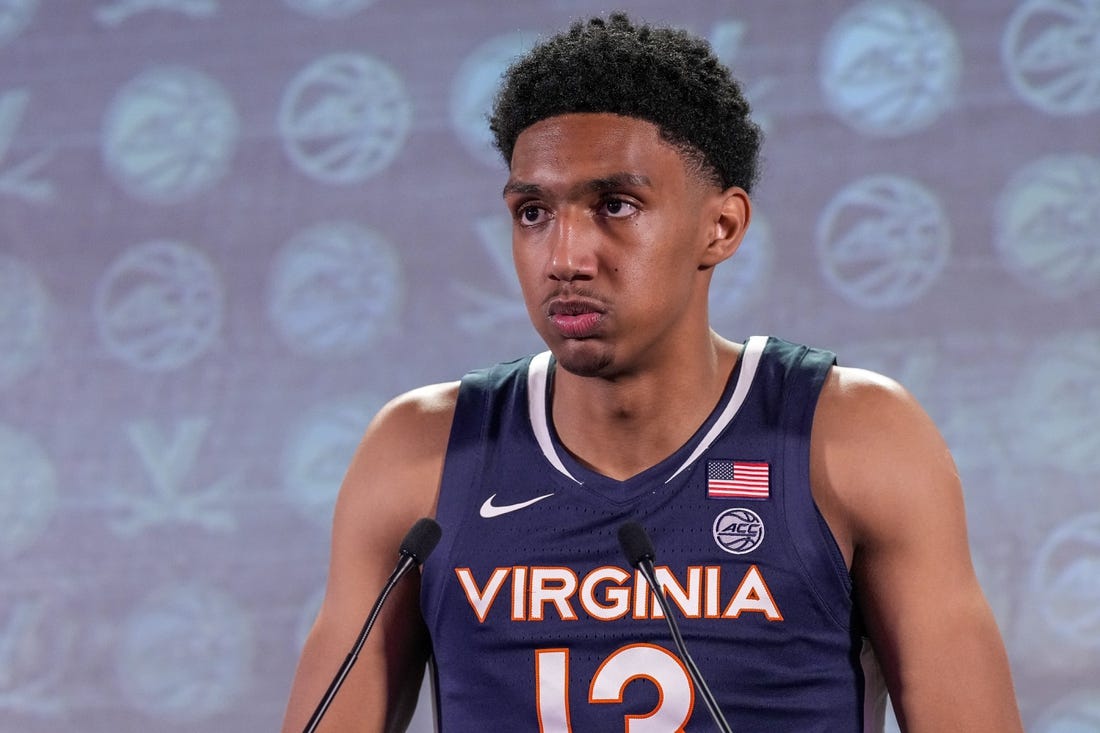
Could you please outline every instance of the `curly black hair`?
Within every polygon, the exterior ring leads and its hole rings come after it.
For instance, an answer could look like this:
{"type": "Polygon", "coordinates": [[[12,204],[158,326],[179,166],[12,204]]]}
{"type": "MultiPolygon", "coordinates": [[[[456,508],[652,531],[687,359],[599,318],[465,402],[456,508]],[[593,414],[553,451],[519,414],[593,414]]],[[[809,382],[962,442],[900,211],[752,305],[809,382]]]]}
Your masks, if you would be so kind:
{"type": "Polygon", "coordinates": [[[649,121],[657,126],[663,139],[676,147],[705,178],[724,189],[736,185],[749,192],[757,179],[762,131],[750,118],[750,106],[743,96],[740,84],[717,59],[706,42],[679,29],[635,25],[624,13],[613,13],[605,20],[599,17],[574,23],[568,30],[540,43],[507,70],[489,120],[496,147],[509,165],[518,135],[532,124],[553,116],[571,113],[612,113],[649,121]]]}

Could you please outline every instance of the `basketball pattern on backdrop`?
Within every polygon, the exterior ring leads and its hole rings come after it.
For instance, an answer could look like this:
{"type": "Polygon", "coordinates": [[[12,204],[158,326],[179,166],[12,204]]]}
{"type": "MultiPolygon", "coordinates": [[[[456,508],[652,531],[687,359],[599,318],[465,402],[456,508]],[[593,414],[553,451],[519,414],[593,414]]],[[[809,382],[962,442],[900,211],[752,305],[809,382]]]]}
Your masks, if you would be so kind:
{"type": "MultiPolygon", "coordinates": [[[[507,166],[490,147],[485,115],[499,75],[510,60],[568,19],[607,10],[597,2],[507,4],[487,0],[433,5],[357,0],[95,0],[85,3],[0,0],[0,447],[7,469],[0,481],[0,553],[14,587],[0,603],[0,726],[34,733],[164,728],[274,729],[305,616],[314,608],[328,548],[327,525],[340,476],[372,412],[392,394],[538,349],[513,279],[509,220],[499,200],[507,166]],[[178,644],[178,675],[145,677],[138,656],[178,644]],[[138,677],[149,680],[144,703],[123,688],[138,677]],[[29,649],[66,661],[48,670],[29,649]],[[221,633],[249,642],[222,645],[221,633]]],[[[713,273],[710,314],[718,332],[735,339],[759,331],[834,348],[852,365],[881,369],[913,390],[945,430],[964,479],[977,559],[1009,647],[1027,727],[1045,733],[1095,725],[1100,668],[1093,650],[1094,490],[1100,478],[1096,380],[1100,255],[1097,243],[1100,9],[1096,0],[1040,0],[967,4],[911,0],[844,3],[660,3],[644,0],[637,15],[706,36],[739,76],[768,135],[752,225],[739,253],[713,273]]],[[[717,533],[731,549],[776,541],[761,497],[708,498],[703,478],[695,488],[721,521],[717,533]]],[[[732,560],[708,525],[707,549],[732,560]]],[[[732,453],[715,459],[752,462],[759,456],[732,453]]]]}

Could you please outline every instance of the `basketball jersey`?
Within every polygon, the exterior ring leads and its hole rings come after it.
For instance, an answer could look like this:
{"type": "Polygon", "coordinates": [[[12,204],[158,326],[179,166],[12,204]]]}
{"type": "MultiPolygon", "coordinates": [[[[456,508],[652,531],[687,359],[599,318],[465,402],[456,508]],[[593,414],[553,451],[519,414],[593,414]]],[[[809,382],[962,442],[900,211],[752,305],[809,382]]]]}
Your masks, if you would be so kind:
{"type": "Polygon", "coordinates": [[[849,575],[836,543],[812,499],[809,481],[809,434],[818,395],[835,356],[774,338],[749,338],[718,405],[696,434],[672,456],[628,480],[613,480],[581,465],[559,443],[549,415],[554,360],[548,352],[468,374],[461,383],[444,469],[437,513],[444,537],[423,568],[420,605],[432,639],[437,724],[444,733],[491,730],[551,733],[707,731],[715,727],[680,658],[652,589],[622,554],[617,530],[633,519],[647,529],[655,547],[657,578],[672,606],[687,646],[733,730],[841,733],[881,730],[885,688],[860,633],[849,575]]]}

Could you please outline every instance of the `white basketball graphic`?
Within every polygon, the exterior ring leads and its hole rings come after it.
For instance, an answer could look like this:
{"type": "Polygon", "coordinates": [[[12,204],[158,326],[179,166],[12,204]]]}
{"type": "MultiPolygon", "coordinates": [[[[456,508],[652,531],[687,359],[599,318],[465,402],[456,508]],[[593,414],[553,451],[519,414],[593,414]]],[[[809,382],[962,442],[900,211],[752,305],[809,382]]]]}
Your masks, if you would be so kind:
{"type": "Polygon", "coordinates": [[[15,258],[0,254],[0,389],[9,386],[42,362],[49,344],[50,328],[51,302],[37,274],[25,263],[15,258]]]}
{"type": "Polygon", "coordinates": [[[1100,110],[1100,0],[1029,0],[1018,5],[1005,30],[1002,42],[1002,59],[1013,88],[1030,105],[1051,115],[1083,115],[1100,110]]]}
{"type": "Polygon", "coordinates": [[[107,171],[130,195],[149,202],[172,203],[186,199],[209,188],[223,177],[228,170],[237,145],[240,123],[231,99],[218,82],[195,70],[182,67],[167,67],[148,70],[127,83],[114,97],[105,115],[102,134],[102,152],[107,171]]]}
{"type": "Polygon", "coordinates": [[[373,4],[377,0],[283,0],[287,6],[304,14],[321,19],[336,19],[348,17],[373,4]]]}
{"type": "Polygon", "coordinates": [[[369,228],[350,222],[337,221],[319,224],[302,231],[283,247],[273,266],[269,295],[269,313],[275,328],[289,346],[304,354],[316,356],[360,354],[392,327],[399,314],[403,300],[404,284],[400,262],[392,245],[380,235],[369,228]]]}
{"type": "Polygon", "coordinates": [[[6,723],[25,715],[27,720],[42,719],[55,723],[54,729],[67,729],[60,723],[75,704],[66,690],[68,675],[78,668],[76,647],[84,630],[84,610],[72,592],[55,588],[63,584],[58,577],[32,583],[32,589],[20,588],[15,573],[9,573],[4,593],[0,595],[0,719],[6,723]]]}
{"type": "Polygon", "coordinates": [[[0,48],[21,33],[31,21],[37,8],[38,0],[0,0],[0,48]]]}
{"type": "Polygon", "coordinates": [[[178,722],[200,721],[226,709],[243,690],[249,681],[254,651],[254,629],[250,617],[235,599],[218,589],[199,583],[166,586],[154,591],[140,603],[125,621],[116,654],[116,667],[120,689],[132,706],[152,716],[178,722]]]}
{"type": "Polygon", "coordinates": [[[1031,596],[1039,606],[1047,631],[1072,643],[1096,650],[1100,648],[1100,514],[1094,513],[1078,516],[1065,522],[1054,530],[1037,550],[1031,576],[1031,596]]]}
{"type": "Polygon", "coordinates": [[[452,82],[450,102],[450,119],[453,130],[462,144],[474,158],[489,166],[501,166],[502,162],[500,153],[494,148],[488,122],[493,100],[499,88],[503,74],[510,65],[535,44],[535,34],[524,32],[514,32],[492,38],[479,46],[463,61],[452,82]]]}
{"type": "Polygon", "coordinates": [[[835,22],[825,41],[820,64],[820,82],[829,108],[842,120],[861,133],[876,136],[897,137],[923,129],[939,118],[953,103],[957,92],[961,67],[961,52],[953,30],[935,10],[926,4],[912,0],[871,0],[852,7],[835,22]]]}
{"type": "Polygon", "coordinates": [[[97,7],[94,14],[97,21],[105,26],[112,27],[120,25],[134,16],[153,11],[171,11],[190,18],[208,18],[216,15],[219,9],[218,0],[114,0],[113,4],[103,4],[97,7]]]}
{"type": "Polygon", "coordinates": [[[1060,335],[1037,344],[1008,400],[1010,416],[1005,432],[1015,440],[1014,457],[1029,464],[1046,466],[1087,476],[1100,472],[1100,383],[1096,378],[1100,371],[1100,333],[1091,331],[1060,335]],[[1019,430],[1025,424],[1028,430],[1019,430]]]}
{"type": "Polygon", "coordinates": [[[321,57],[302,70],[291,82],[283,95],[278,116],[278,127],[285,151],[296,167],[314,179],[325,183],[346,185],[366,180],[388,166],[403,148],[412,118],[412,106],[402,80],[388,65],[367,55],[351,53],[338,53],[321,57]]]}
{"type": "Polygon", "coordinates": [[[901,307],[915,302],[938,279],[949,258],[951,242],[949,223],[943,208],[933,193],[914,181],[896,176],[880,175],[862,179],[841,190],[828,205],[820,217],[817,228],[817,250],[822,273],[834,290],[856,305],[870,309],[901,307]]]}
{"type": "Polygon", "coordinates": [[[1100,158],[1083,154],[1067,154],[1046,157],[1032,163],[1016,173],[999,196],[995,212],[995,246],[1002,263],[1028,288],[1053,298],[1069,298],[1100,287],[1100,179],[1100,158]]]}
{"type": "Polygon", "coordinates": [[[28,117],[32,95],[26,86],[0,90],[0,197],[12,197],[39,204],[51,203],[56,200],[57,189],[54,180],[40,176],[40,171],[51,163],[56,153],[49,145],[28,156],[15,152],[19,146],[19,142],[25,134],[35,135],[34,127],[25,123],[34,118],[28,117]]]}
{"type": "Polygon", "coordinates": [[[4,466],[0,478],[0,559],[6,560],[15,557],[38,541],[44,533],[58,506],[58,490],[56,473],[53,463],[38,442],[32,437],[0,422],[0,466],[4,466]]]}
{"type": "Polygon", "coordinates": [[[334,401],[311,410],[294,428],[285,445],[282,459],[284,492],[291,504],[309,519],[327,528],[331,523],[334,504],[342,480],[365,428],[374,414],[382,405],[381,401],[368,394],[334,401]]]}
{"type": "Polygon", "coordinates": [[[224,305],[223,287],[218,272],[207,256],[193,247],[179,242],[155,241],[130,249],[114,261],[98,284],[95,301],[95,316],[102,344],[115,357],[136,369],[147,371],[163,371],[177,369],[187,365],[205,353],[221,330],[224,305]]]}

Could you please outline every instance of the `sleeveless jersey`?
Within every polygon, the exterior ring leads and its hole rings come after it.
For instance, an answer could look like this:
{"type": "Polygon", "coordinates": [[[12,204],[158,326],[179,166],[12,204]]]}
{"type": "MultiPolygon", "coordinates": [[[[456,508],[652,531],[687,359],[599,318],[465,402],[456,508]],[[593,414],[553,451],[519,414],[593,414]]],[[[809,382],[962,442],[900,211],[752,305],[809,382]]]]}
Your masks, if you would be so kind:
{"type": "Polygon", "coordinates": [[[549,352],[468,374],[461,382],[436,514],[444,536],[422,569],[421,606],[432,640],[437,726],[444,733],[488,730],[551,733],[706,731],[715,727],[681,660],[652,589],[621,553],[617,535],[621,524],[632,519],[646,528],[656,549],[657,579],[670,601],[688,648],[733,730],[840,733],[881,730],[886,693],[860,632],[850,579],[838,547],[812,499],[809,481],[809,438],[816,401],[834,355],[772,338],[749,338],[719,404],[694,436],[672,456],[627,481],[614,480],[583,467],[559,444],[548,411],[554,362],[549,352]]]}

